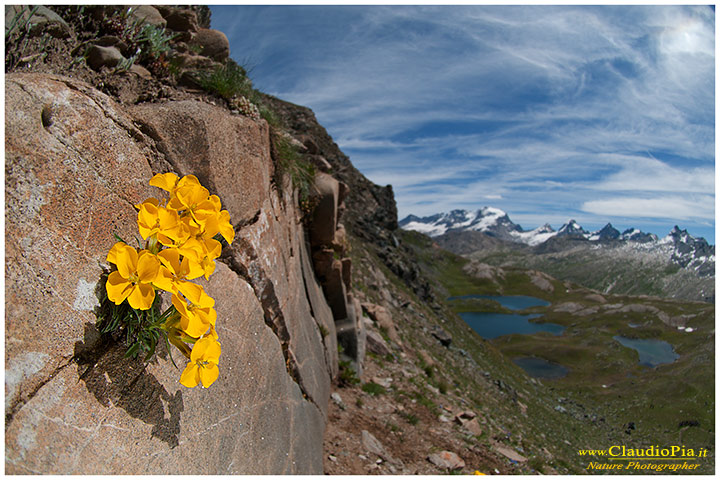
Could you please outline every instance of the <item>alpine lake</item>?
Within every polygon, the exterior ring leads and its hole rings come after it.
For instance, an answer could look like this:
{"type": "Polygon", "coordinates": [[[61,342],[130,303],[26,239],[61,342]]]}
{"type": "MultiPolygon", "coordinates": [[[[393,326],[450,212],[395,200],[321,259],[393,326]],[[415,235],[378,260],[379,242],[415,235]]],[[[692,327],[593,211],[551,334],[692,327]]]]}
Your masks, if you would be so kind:
{"type": "MultiPolygon", "coordinates": [[[[479,306],[479,310],[460,311],[458,315],[479,335],[486,340],[492,340],[509,335],[531,335],[544,333],[554,336],[562,336],[567,327],[557,323],[534,320],[543,317],[544,313],[530,313],[541,308],[549,307],[551,303],[542,299],[525,295],[463,295],[447,298],[450,303],[467,305],[474,303],[479,306]]],[[[676,361],[679,357],[669,342],[656,339],[637,339],[615,334],[612,338],[621,345],[637,352],[639,365],[651,368],[676,361]]],[[[569,372],[568,368],[559,363],[547,360],[537,356],[513,356],[512,361],[533,377],[543,379],[557,379],[565,377],[569,372]]],[[[630,328],[637,328],[637,325],[629,324],[630,328]]]]}

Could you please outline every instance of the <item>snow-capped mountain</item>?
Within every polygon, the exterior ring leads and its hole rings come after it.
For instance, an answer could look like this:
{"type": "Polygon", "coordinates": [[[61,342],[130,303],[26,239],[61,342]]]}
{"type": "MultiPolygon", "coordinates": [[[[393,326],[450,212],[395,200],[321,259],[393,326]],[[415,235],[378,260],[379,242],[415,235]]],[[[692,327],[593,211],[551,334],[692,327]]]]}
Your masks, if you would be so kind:
{"type": "Polygon", "coordinates": [[[578,246],[577,241],[587,241],[589,245],[610,246],[627,245],[645,251],[656,251],[659,255],[684,268],[694,270],[701,276],[714,276],[714,246],[708,244],[705,239],[692,237],[686,230],[681,230],[676,226],[668,235],[661,239],[653,234],[643,232],[637,229],[628,229],[621,233],[609,223],[596,232],[588,232],[574,220],[570,220],[556,231],[548,224],[528,231],[511,221],[507,213],[497,208],[485,207],[476,211],[458,210],[422,218],[411,215],[400,221],[399,226],[406,230],[413,230],[435,237],[451,232],[477,231],[498,239],[527,245],[531,247],[540,247],[551,239],[555,250],[564,248],[563,238],[568,238],[573,246],[578,246]]]}
{"type": "Polygon", "coordinates": [[[441,235],[453,230],[478,231],[500,238],[511,240],[511,232],[522,232],[521,227],[513,223],[504,211],[490,207],[485,207],[473,212],[462,210],[454,210],[448,213],[443,213],[421,218],[411,215],[399,222],[399,226],[404,229],[418,231],[432,237],[441,235]]]}

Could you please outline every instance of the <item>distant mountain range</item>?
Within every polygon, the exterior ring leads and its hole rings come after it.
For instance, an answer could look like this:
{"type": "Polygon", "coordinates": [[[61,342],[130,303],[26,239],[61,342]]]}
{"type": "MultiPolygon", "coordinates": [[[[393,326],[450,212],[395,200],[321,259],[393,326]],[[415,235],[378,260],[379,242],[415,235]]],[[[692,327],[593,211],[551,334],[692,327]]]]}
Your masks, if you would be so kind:
{"type": "MultiPolygon", "coordinates": [[[[420,232],[432,237],[446,236],[450,234],[457,240],[457,232],[482,232],[484,237],[512,243],[528,245],[536,253],[557,252],[581,245],[618,247],[623,246],[656,254],[685,269],[694,271],[700,277],[714,276],[715,248],[702,237],[695,237],[676,226],[663,238],[633,228],[620,232],[609,223],[600,230],[592,232],[587,231],[574,220],[570,220],[556,231],[549,224],[527,231],[511,221],[507,213],[497,208],[485,207],[475,211],[455,210],[426,217],[408,216],[398,223],[401,228],[420,232]]],[[[476,234],[471,242],[464,238],[464,253],[469,253],[469,245],[475,245],[481,248],[488,244],[488,239],[481,241],[476,234]]]]}

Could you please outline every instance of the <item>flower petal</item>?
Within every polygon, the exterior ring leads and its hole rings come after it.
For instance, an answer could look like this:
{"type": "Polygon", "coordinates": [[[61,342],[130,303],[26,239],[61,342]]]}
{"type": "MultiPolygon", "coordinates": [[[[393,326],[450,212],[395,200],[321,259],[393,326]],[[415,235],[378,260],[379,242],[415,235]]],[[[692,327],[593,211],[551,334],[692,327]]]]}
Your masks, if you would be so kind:
{"type": "Polygon", "coordinates": [[[118,241],[120,242],[115,243],[108,253],[106,260],[111,263],[116,264],[117,262],[117,254],[120,249],[127,246],[124,242],[118,241]]]}
{"type": "Polygon", "coordinates": [[[170,270],[164,266],[160,267],[157,277],[152,281],[152,284],[161,289],[170,292],[174,293],[177,288],[175,284],[176,280],[174,276],[170,270]]]}
{"type": "Polygon", "coordinates": [[[193,304],[199,307],[204,308],[213,307],[215,303],[215,300],[205,292],[202,286],[190,282],[186,282],[182,284],[178,284],[179,291],[193,304]]]}
{"type": "Polygon", "coordinates": [[[131,307],[138,310],[146,310],[150,309],[155,298],[155,289],[149,284],[136,284],[128,297],[128,301],[131,307]]]}
{"type": "Polygon", "coordinates": [[[113,301],[116,305],[120,305],[128,296],[131,293],[133,285],[124,278],[122,276],[119,272],[116,271],[109,274],[106,284],[106,289],[109,300],[113,301]]]}
{"type": "Polygon", "coordinates": [[[178,181],[178,176],[170,171],[169,173],[157,174],[150,180],[149,185],[157,187],[169,192],[172,192],[176,185],[178,181]]]}
{"type": "Polygon", "coordinates": [[[136,250],[132,247],[126,245],[125,247],[116,249],[116,264],[118,271],[123,278],[129,279],[131,275],[134,275],[137,269],[138,255],[136,250]]]}
{"type": "Polygon", "coordinates": [[[183,385],[190,388],[197,386],[200,380],[199,368],[195,361],[191,361],[186,367],[181,375],[180,382],[183,385]]]}
{"type": "Polygon", "coordinates": [[[156,279],[160,266],[160,262],[156,256],[145,250],[140,252],[137,264],[137,273],[139,282],[145,283],[149,283],[156,279]]]}
{"type": "Polygon", "coordinates": [[[198,369],[200,379],[202,383],[203,387],[208,388],[211,384],[215,382],[219,375],[219,369],[217,365],[211,363],[203,367],[198,369]]]}

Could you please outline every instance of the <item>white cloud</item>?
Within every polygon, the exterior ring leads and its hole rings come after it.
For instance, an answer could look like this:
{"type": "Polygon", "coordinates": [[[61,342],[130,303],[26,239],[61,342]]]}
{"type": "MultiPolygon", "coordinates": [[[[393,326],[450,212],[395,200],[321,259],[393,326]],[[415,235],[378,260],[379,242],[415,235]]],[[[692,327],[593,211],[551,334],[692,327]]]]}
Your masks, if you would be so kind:
{"type": "Polygon", "coordinates": [[[616,216],[617,217],[658,218],[672,220],[678,219],[685,220],[714,220],[715,215],[713,197],[704,195],[690,198],[669,195],[660,197],[645,198],[629,197],[601,200],[588,201],[582,205],[582,209],[587,212],[606,217],[616,216]]]}
{"type": "Polygon", "coordinates": [[[232,51],[251,52],[258,63],[253,73],[257,87],[291,102],[308,105],[360,171],[378,184],[393,184],[400,213],[430,214],[457,208],[476,208],[496,200],[504,210],[534,218],[584,215],[587,223],[627,212],[648,217],[709,220],[706,198],[714,199],[715,113],[714,11],[705,6],[403,6],[373,7],[292,7],[238,8],[240,20],[224,14],[232,51]]]}

